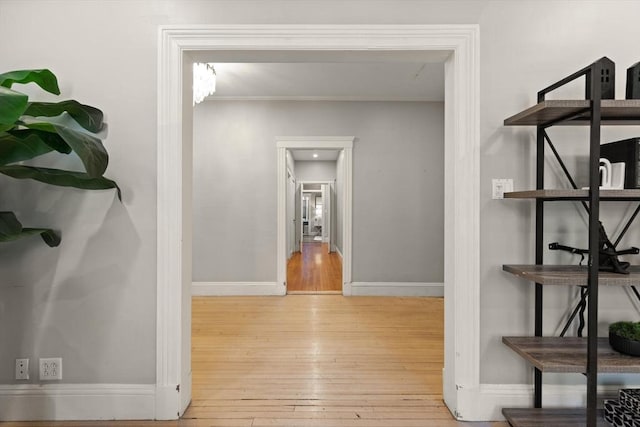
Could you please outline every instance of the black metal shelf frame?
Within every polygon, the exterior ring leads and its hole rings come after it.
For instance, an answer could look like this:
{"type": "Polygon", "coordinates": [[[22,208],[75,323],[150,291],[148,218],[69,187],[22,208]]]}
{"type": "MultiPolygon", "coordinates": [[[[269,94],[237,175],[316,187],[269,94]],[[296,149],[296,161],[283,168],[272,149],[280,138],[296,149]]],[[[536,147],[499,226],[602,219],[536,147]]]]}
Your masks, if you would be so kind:
{"type": "MultiPolygon", "coordinates": [[[[585,298],[588,306],[587,323],[587,364],[586,368],[587,386],[587,426],[597,426],[597,370],[598,362],[597,357],[598,291],[599,243],[599,205],[600,201],[599,176],[601,111],[601,76],[603,68],[602,60],[600,60],[538,92],[538,102],[544,102],[547,94],[581,77],[585,77],[585,91],[589,96],[590,135],[589,140],[589,183],[588,202],[581,202],[589,214],[588,228],[589,238],[588,279],[586,289],[582,291],[581,306],[575,309],[584,310],[584,302],[585,298]]],[[[544,189],[544,179],[545,141],[548,144],[574,189],[577,187],[548,136],[546,129],[570,118],[565,118],[537,126],[536,161],[536,189],[540,190],[544,189]]],[[[536,203],[536,225],[535,262],[539,265],[543,264],[544,243],[543,238],[544,216],[544,200],[538,199],[536,203]]],[[[543,284],[535,283],[535,336],[542,336],[543,310],[543,284]]],[[[542,408],[542,371],[534,367],[534,407],[542,408]]],[[[625,227],[624,233],[628,228],[636,213],[625,227]]]]}

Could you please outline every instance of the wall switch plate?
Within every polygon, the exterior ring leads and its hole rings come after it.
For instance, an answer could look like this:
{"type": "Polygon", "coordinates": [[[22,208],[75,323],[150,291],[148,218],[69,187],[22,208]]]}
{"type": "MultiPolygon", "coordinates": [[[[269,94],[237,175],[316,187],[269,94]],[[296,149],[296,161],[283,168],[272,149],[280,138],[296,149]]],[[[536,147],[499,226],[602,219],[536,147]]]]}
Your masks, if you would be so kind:
{"type": "Polygon", "coordinates": [[[62,358],[39,358],[39,377],[41,381],[56,380],[62,380],[62,358]]]}
{"type": "Polygon", "coordinates": [[[15,368],[15,380],[29,380],[29,359],[27,358],[25,359],[16,359],[15,368]]]}
{"type": "Polygon", "coordinates": [[[504,199],[504,192],[513,192],[513,179],[492,179],[492,199],[504,199]]]}

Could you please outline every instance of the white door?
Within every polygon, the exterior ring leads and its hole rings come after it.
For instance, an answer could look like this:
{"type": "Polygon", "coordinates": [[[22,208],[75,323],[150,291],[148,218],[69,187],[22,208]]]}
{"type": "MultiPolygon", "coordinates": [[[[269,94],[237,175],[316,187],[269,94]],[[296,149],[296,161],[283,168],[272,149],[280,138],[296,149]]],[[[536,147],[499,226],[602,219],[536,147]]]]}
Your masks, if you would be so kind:
{"type": "Polygon", "coordinates": [[[322,234],[323,242],[327,243],[328,252],[331,252],[331,219],[330,215],[331,211],[331,188],[329,184],[322,184],[321,188],[322,190],[323,210],[322,219],[323,217],[322,226],[322,234]]]}
{"type": "Polygon", "coordinates": [[[295,179],[290,172],[288,172],[287,191],[287,246],[288,260],[292,256],[296,246],[295,210],[296,188],[295,179]]]}

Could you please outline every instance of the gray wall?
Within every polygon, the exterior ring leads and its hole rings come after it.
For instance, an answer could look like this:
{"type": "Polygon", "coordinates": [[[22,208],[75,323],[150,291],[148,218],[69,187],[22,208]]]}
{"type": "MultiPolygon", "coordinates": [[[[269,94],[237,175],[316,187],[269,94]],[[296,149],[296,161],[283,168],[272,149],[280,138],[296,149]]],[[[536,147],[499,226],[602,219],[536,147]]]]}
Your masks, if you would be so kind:
{"type": "Polygon", "coordinates": [[[336,161],[295,161],[296,175],[296,179],[299,181],[332,181],[336,179],[336,161]]]}
{"type": "MultiPolygon", "coordinates": [[[[636,17],[640,15],[640,2],[594,2],[580,2],[579,9],[574,2],[489,2],[479,22],[481,27],[481,223],[480,247],[481,265],[481,383],[517,383],[531,381],[530,372],[520,358],[501,344],[501,336],[533,333],[533,287],[531,283],[519,280],[501,271],[501,264],[533,263],[534,257],[534,203],[529,201],[491,201],[491,178],[513,177],[516,189],[535,189],[534,160],[535,128],[503,127],[502,120],[536,103],[536,92],[601,57],[607,56],[617,63],[616,98],[624,98],[625,70],[640,59],[637,48],[629,40],[638,35],[636,17]]],[[[586,247],[586,229],[579,205],[568,203],[547,204],[544,243],[559,241],[586,247]]],[[[561,154],[566,156],[581,185],[587,185],[584,173],[577,170],[586,155],[588,130],[583,128],[552,128],[549,133],[561,154]]],[[[608,323],[613,320],[638,319],[638,309],[628,298],[626,288],[601,290],[599,316],[600,334],[605,336],[608,323]]],[[[545,334],[558,334],[562,323],[576,299],[577,289],[561,288],[545,290],[545,334]]],[[[628,210],[626,204],[610,203],[602,208],[605,226],[613,235],[628,210]]],[[[603,142],[620,137],[638,135],[639,127],[608,127],[603,129],[603,142]]],[[[559,179],[561,171],[549,156],[547,180],[547,187],[568,187],[566,180],[559,179]]],[[[579,259],[566,255],[546,252],[545,262],[577,263],[579,259]]],[[[584,97],[584,91],[577,85],[555,97],[584,97]]],[[[583,377],[563,375],[556,380],[563,382],[584,381],[583,377]]],[[[637,223],[628,241],[636,245],[640,242],[637,223]]],[[[628,257],[633,263],[639,263],[638,257],[628,257]]]]}
{"type": "MultiPolygon", "coordinates": [[[[62,356],[65,360],[65,381],[92,383],[151,383],[155,382],[156,286],[156,197],[157,25],[162,24],[431,24],[478,23],[481,31],[480,60],[481,251],[480,368],[482,383],[529,383],[530,369],[499,342],[501,336],[532,332],[532,287],[501,272],[502,263],[531,263],[533,252],[531,202],[490,200],[490,178],[513,177],[517,189],[533,187],[532,129],[503,128],[503,119],[535,103],[536,91],[606,54],[617,63],[617,97],[623,96],[626,67],[638,61],[637,28],[640,3],[632,1],[499,1],[495,0],[439,1],[375,1],[345,0],[327,5],[327,1],[251,0],[236,2],[221,0],[60,1],[4,0],[0,2],[0,50],[3,70],[48,67],[58,73],[63,96],[101,107],[106,112],[111,132],[105,144],[112,155],[108,175],[118,180],[124,191],[124,203],[114,202],[112,194],[53,189],[1,179],[2,209],[17,208],[28,223],[61,227],[65,239],[60,249],[48,249],[37,241],[0,245],[0,383],[12,383],[14,357],[62,356]]],[[[604,329],[609,319],[638,318],[623,289],[607,289],[602,298],[601,323],[604,329]]],[[[566,309],[563,299],[549,294],[546,321],[547,332],[555,329],[566,309]]],[[[563,233],[558,239],[573,236],[575,210],[553,205],[563,233]]],[[[560,145],[565,150],[585,142],[580,130],[567,129],[574,143],[560,145]]],[[[638,128],[607,130],[606,139],[638,133],[638,128]]],[[[356,154],[356,174],[363,173],[356,154]]],[[[617,228],[613,217],[608,228],[617,228]]],[[[550,234],[558,231],[549,223],[550,234]]],[[[629,241],[637,245],[637,234],[629,241]]]]}
{"type": "MultiPolygon", "coordinates": [[[[276,210],[275,135],[355,135],[354,160],[354,252],[353,281],[384,281],[443,282],[443,142],[443,103],[389,102],[209,102],[198,105],[194,112],[194,281],[275,281],[276,210]],[[246,208],[247,200],[252,200],[252,207],[246,208]]],[[[296,179],[333,179],[336,175],[334,162],[295,162],[296,179]]]]}

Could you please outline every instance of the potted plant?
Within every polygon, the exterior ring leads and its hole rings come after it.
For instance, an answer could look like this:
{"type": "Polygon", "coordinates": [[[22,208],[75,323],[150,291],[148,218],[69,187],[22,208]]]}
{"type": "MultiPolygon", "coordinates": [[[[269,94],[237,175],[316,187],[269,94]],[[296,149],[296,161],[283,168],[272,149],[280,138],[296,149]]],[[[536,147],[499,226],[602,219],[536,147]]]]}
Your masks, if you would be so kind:
{"type": "Polygon", "coordinates": [[[622,321],[611,324],[609,327],[609,341],[612,348],[622,353],[634,356],[640,356],[640,322],[622,321]]]}
{"type": "MultiPolygon", "coordinates": [[[[66,100],[58,102],[31,102],[28,96],[11,88],[15,84],[34,83],[44,90],[55,95],[60,94],[56,76],[48,69],[11,71],[0,75],[0,173],[18,179],[30,179],[53,185],[95,190],[115,188],[120,199],[120,190],[115,182],[103,176],[108,163],[108,154],[101,141],[106,130],[102,111],[94,107],[81,104],[74,100],[66,100]],[[85,171],[72,171],[29,165],[30,160],[51,152],[66,154],[75,153],[81,161],[85,171]]],[[[13,211],[0,212],[0,242],[7,242],[37,234],[51,247],[58,246],[61,240],[59,231],[47,228],[33,228],[23,227],[13,211]]]]}

